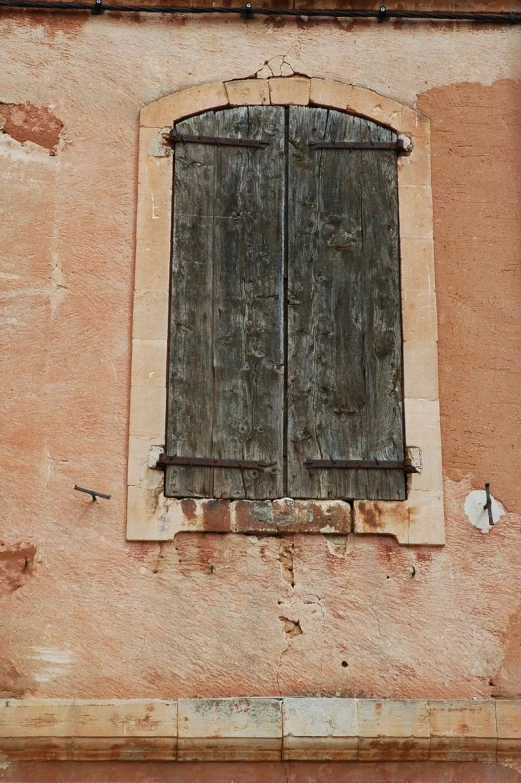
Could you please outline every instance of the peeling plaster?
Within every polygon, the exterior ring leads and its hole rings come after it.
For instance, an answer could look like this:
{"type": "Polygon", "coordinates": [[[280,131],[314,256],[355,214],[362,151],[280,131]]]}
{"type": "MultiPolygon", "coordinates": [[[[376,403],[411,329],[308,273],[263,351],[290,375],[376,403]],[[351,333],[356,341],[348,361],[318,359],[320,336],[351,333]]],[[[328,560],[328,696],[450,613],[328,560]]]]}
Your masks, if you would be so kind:
{"type": "Polygon", "coordinates": [[[31,142],[49,151],[48,155],[55,155],[60,140],[63,123],[53,115],[48,107],[39,107],[30,103],[22,104],[0,103],[0,129],[2,133],[6,134],[23,145],[27,142],[31,142]]]}

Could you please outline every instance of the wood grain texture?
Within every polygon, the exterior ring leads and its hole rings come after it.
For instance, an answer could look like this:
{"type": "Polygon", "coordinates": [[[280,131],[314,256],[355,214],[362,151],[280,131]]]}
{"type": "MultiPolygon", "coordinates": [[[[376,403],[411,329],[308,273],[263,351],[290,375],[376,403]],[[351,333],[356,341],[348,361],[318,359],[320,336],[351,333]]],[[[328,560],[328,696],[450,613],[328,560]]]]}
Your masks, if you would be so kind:
{"type": "MultiPolygon", "coordinates": [[[[213,216],[215,208],[214,178],[215,148],[207,145],[176,145],[174,166],[172,264],[169,364],[166,445],[167,453],[185,456],[212,456],[212,396],[213,376],[212,351],[213,271],[213,216]]],[[[165,470],[165,495],[212,496],[212,468],[172,467],[165,470]]],[[[213,135],[215,131],[215,114],[210,112],[176,124],[176,130],[181,133],[213,135]]]]}
{"type": "Polygon", "coordinates": [[[272,498],[282,494],[283,346],[282,317],[283,310],[284,110],[273,107],[240,108],[210,113],[177,124],[176,131],[186,134],[269,140],[267,149],[186,144],[176,146],[172,300],[167,453],[188,456],[262,460],[272,465],[266,471],[243,471],[233,468],[167,468],[166,492],[172,495],[242,498],[272,498]],[[181,313],[183,334],[175,330],[181,313]],[[182,232],[188,222],[190,235],[182,232]]]}
{"type": "Polygon", "coordinates": [[[291,107],[289,112],[288,251],[288,494],[295,497],[405,499],[405,477],[400,471],[334,470],[307,470],[303,463],[307,459],[402,459],[404,455],[401,373],[401,342],[396,163],[394,152],[345,150],[309,150],[309,141],[395,141],[395,134],[369,121],[335,111],[291,107]]]}

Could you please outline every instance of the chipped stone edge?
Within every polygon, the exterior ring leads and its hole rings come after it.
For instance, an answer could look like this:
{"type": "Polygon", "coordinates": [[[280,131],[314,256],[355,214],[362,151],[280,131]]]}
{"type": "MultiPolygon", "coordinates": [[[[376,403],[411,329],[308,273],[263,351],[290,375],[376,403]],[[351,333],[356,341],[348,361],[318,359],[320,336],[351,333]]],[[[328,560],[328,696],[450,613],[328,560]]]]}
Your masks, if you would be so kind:
{"type": "Polygon", "coordinates": [[[159,760],[163,761],[230,760],[264,761],[269,760],[388,760],[517,761],[521,760],[521,700],[461,700],[302,698],[295,697],[253,698],[242,697],[232,699],[118,700],[0,699],[0,761],[39,760],[159,760]]]}
{"type": "MultiPolygon", "coordinates": [[[[408,499],[399,503],[380,501],[367,506],[354,503],[354,533],[390,535],[403,545],[441,545],[445,544],[437,358],[437,330],[430,153],[430,121],[418,112],[367,89],[325,79],[294,76],[263,79],[237,79],[198,86],[163,97],[142,109],[140,116],[137,227],[129,447],[127,540],[171,540],[178,532],[197,529],[162,492],[163,475],[147,466],[149,447],[159,445],[164,439],[166,412],[166,380],[164,372],[167,361],[168,308],[173,157],[164,147],[163,135],[173,122],[204,111],[240,105],[313,105],[350,112],[388,126],[411,143],[407,155],[398,158],[405,400],[404,407],[407,442],[422,450],[424,470],[409,477],[408,499]],[[155,303],[153,329],[145,310],[155,303]],[[136,451],[145,451],[136,469],[136,451]]],[[[345,532],[327,527],[325,533],[345,532]]]]}

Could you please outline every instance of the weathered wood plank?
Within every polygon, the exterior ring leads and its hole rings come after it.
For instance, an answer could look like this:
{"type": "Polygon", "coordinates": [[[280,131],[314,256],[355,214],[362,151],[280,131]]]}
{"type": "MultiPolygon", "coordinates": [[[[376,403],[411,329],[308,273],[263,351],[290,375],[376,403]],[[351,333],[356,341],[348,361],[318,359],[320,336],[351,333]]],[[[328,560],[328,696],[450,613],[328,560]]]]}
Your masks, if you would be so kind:
{"type": "MultiPolygon", "coordinates": [[[[364,242],[364,261],[366,270],[364,300],[368,304],[365,321],[366,341],[366,354],[365,361],[368,408],[367,427],[367,449],[372,457],[378,459],[401,459],[404,455],[404,431],[402,377],[402,345],[400,296],[398,209],[396,155],[392,152],[361,152],[362,208],[362,230],[364,242]]],[[[401,471],[368,471],[367,498],[401,500],[406,498],[406,478],[401,471]]],[[[361,139],[365,141],[395,141],[395,136],[391,131],[366,120],[360,120],[361,139]]]]}
{"type": "Polygon", "coordinates": [[[288,263],[288,494],[295,497],[399,499],[405,497],[405,477],[400,471],[333,470],[308,471],[303,464],[306,459],[403,459],[403,429],[401,405],[401,349],[395,153],[379,151],[309,150],[308,141],[395,141],[393,133],[365,120],[333,111],[290,107],[288,205],[289,212],[288,263]],[[372,159],[383,155],[387,163],[372,159]]]}
{"type": "Polygon", "coordinates": [[[216,217],[214,225],[214,334],[213,357],[215,375],[214,428],[214,456],[264,461],[274,466],[263,471],[214,468],[213,496],[235,498],[273,498],[281,495],[283,392],[283,296],[284,110],[279,107],[244,107],[217,113],[217,136],[268,140],[271,144],[264,150],[245,148],[218,148],[216,155],[216,217]]]}
{"type": "MultiPolygon", "coordinates": [[[[205,457],[212,456],[212,397],[213,375],[212,340],[213,292],[213,233],[215,162],[215,148],[203,145],[176,144],[174,164],[173,227],[169,367],[169,387],[167,412],[166,451],[170,454],[205,457]]],[[[176,496],[212,496],[212,468],[169,466],[165,472],[165,494],[176,496]]],[[[212,111],[176,124],[178,133],[215,135],[215,116],[212,111]]]]}
{"type": "Polygon", "coordinates": [[[281,107],[249,107],[210,113],[178,124],[175,130],[182,134],[264,139],[271,142],[266,149],[177,144],[174,213],[174,245],[170,367],[171,375],[168,414],[167,452],[178,455],[260,460],[274,465],[262,472],[221,468],[167,467],[167,495],[243,498],[275,498],[282,493],[283,349],[283,305],[284,111],[281,107]],[[184,314],[181,333],[175,331],[180,314],[184,314]],[[183,231],[187,215],[190,233],[183,231]],[[183,148],[180,166],[178,148],[183,148]]]}

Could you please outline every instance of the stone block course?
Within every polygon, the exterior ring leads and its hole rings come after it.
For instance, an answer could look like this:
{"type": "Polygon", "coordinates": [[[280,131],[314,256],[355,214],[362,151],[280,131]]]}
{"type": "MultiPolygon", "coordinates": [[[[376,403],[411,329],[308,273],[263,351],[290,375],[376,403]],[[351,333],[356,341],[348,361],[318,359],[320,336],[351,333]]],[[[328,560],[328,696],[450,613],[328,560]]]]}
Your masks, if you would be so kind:
{"type": "Polygon", "coordinates": [[[0,754],[7,759],[103,760],[112,759],[203,761],[335,760],[342,761],[493,761],[497,759],[518,762],[521,757],[520,723],[521,703],[489,700],[411,700],[272,697],[264,698],[154,700],[0,700],[0,754]]]}
{"type": "Polygon", "coordinates": [[[291,77],[287,78],[277,78],[268,80],[270,92],[270,97],[272,105],[308,105],[310,96],[310,80],[297,77],[291,77]]]}

